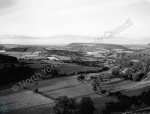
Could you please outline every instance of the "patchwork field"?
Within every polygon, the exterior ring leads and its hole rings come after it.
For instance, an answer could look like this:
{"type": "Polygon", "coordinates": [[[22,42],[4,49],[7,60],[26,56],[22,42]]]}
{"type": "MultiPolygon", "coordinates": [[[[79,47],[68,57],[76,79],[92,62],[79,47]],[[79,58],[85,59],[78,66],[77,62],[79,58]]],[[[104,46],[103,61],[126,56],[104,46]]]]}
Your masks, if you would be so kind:
{"type": "Polygon", "coordinates": [[[29,55],[33,53],[34,52],[6,52],[5,54],[19,58],[21,56],[29,55]]]}
{"type": "MultiPolygon", "coordinates": [[[[78,81],[75,76],[70,76],[66,77],[61,77],[47,80],[39,81],[39,90],[41,94],[37,94],[33,92],[32,91],[32,87],[31,89],[32,84],[27,86],[27,89],[21,89],[17,92],[14,93],[10,88],[0,92],[0,97],[7,101],[10,110],[9,114],[27,114],[32,111],[32,114],[46,114],[50,110],[50,114],[53,112],[52,107],[54,102],[53,100],[58,97],[64,95],[69,96],[67,97],[75,98],[79,100],[84,96],[90,96],[94,102],[94,106],[99,109],[100,112],[105,106],[105,103],[112,101],[117,101],[117,99],[110,97],[102,95],[99,95],[92,90],[92,88],[91,84],[85,81],[78,81]],[[37,113],[37,110],[39,110],[39,113],[37,113]]],[[[143,92],[144,90],[146,91],[150,86],[150,81],[136,82],[123,80],[123,79],[116,78],[103,83],[102,85],[103,89],[107,90],[108,91],[120,91],[125,94],[131,95],[143,92]]],[[[106,72],[89,74],[90,76],[99,75],[103,76],[109,74],[109,71],[104,71],[106,72]]]]}
{"type": "Polygon", "coordinates": [[[48,83],[46,87],[41,87],[40,90],[43,93],[51,98],[55,99],[56,98],[59,96],[66,95],[69,97],[81,97],[86,95],[89,96],[87,95],[91,95],[95,94],[93,90],[92,89],[92,88],[89,83],[85,82],[81,82],[83,81],[79,82],[75,77],[65,77],[67,78],[55,79],[50,80],[47,82],[48,81],[41,82],[40,85],[42,86],[46,84],[46,82],[48,83]]]}
{"type": "Polygon", "coordinates": [[[19,60],[19,62],[26,62],[24,63],[28,64],[29,67],[35,69],[40,69],[44,67],[45,66],[49,65],[50,64],[42,61],[34,60],[35,61],[31,60],[33,61],[27,60],[19,60]]]}
{"type": "MultiPolygon", "coordinates": [[[[0,96],[1,100],[4,100],[6,103],[7,108],[8,106],[8,114],[29,114],[28,110],[29,111],[31,112],[31,111],[36,108],[33,107],[37,107],[41,108],[38,106],[42,106],[44,110],[45,105],[49,105],[48,106],[50,110],[50,106],[51,108],[53,104],[53,100],[50,99],[43,96],[39,94],[37,94],[29,90],[19,90],[19,91],[14,93],[11,89],[6,89],[8,90],[4,90],[0,92],[1,95],[0,96]]],[[[34,112],[33,112],[32,114],[38,114],[34,112]]]]}

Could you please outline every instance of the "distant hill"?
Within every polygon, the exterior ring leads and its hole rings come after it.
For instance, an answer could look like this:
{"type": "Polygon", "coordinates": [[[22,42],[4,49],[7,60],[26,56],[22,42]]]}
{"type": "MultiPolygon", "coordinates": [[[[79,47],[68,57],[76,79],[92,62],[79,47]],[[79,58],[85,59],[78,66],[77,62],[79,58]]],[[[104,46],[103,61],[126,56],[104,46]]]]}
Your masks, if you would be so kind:
{"type": "Polygon", "coordinates": [[[17,47],[5,50],[8,51],[21,52],[29,52],[42,51],[46,51],[46,49],[42,47],[36,46],[28,46],[24,47],[17,47]]]}
{"type": "Polygon", "coordinates": [[[10,44],[0,44],[0,48],[2,45],[3,49],[8,49],[18,47],[20,45],[10,44]]]}
{"type": "Polygon", "coordinates": [[[87,51],[96,51],[98,49],[109,49],[107,50],[114,49],[122,49],[127,50],[129,49],[123,46],[114,44],[108,44],[100,43],[102,44],[90,43],[72,43],[67,46],[70,47],[74,50],[79,48],[80,47],[85,47],[89,50],[87,51]]]}
{"type": "Polygon", "coordinates": [[[128,48],[121,45],[112,44],[108,44],[100,43],[102,44],[90,43],[72,43],[66,46],[49,46],[33,45],[19,45],[11,44],[7,44],[1,45],[0,43],[0,50],[12,51],[23,52],[31,52],[40,51],[55,50],[62,50],[73,51],[77,51],[78,49],[78,48],[82,47],[86,47],[87,49],[87,51],[97,51],[101,49],[105,49],[109,50],[114,49],[119,49],[128,50],[128,48]]]}
{"type": "Polygon", "coordinates": [[[125,47],[132,49],[144,49],[148,47],[148,45],[143,45],[145,44],[141,45],[143,44],[139,45],[141,44],[138,45],[138,44],[134,45],[122,45],[125,47]]]}

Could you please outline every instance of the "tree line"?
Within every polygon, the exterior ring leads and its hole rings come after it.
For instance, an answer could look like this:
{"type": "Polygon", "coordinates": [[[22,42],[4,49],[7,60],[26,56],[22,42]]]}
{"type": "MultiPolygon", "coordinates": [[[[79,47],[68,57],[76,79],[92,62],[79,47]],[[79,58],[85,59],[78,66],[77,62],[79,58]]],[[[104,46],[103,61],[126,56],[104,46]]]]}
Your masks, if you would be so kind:
{"type": "Polygon", "coordinates": [[[126,54],[116,60],[115,65],[119,67],[116,67],[112,69],[112,73],[115,77],[119,77],[127,79],[130,79],[135,81],[139,81],[146,78],[147,77],[149,72],[150,72],[150,54],[140,53],[136,53],[132,54],[126,54]]]}

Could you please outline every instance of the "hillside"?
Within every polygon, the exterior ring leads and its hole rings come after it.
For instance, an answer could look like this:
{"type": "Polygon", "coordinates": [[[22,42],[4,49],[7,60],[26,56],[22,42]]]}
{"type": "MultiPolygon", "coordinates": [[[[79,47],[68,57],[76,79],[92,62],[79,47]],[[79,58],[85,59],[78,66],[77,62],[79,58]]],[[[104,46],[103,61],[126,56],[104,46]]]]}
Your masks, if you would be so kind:
{"type": "Polygon", "coordinates": [[[121,49],[125,50],[129,49],[125,47],[120,45],[112,44],[103,44],[89,43],[72,43],[70,44],[66,47],[71,47],[72,50],[76,50],[80,47],[85,47],[89,50],[87,51],[96,51],[98,49],[121,49]]]}
{"type": "Polygon", "coordinates": [[[46,51],[46,49],[38,46],[28,46],[24,47],[17,47],[5,50],[8,51],[21,52],[29,52],[42,51],[46,51]]]}
{"type": "Polygon", "coordinates": [[[2,45],[4,49],[8,49],[18,47],[20,45],[10,44],[0,44],[0,48],[2,45]]]}
{"type": "Polygon", "coordinates": [[[17,58],[15,57],[10,56],[6,55],[0,54],[0,63],[17,63],[17,58]]]}

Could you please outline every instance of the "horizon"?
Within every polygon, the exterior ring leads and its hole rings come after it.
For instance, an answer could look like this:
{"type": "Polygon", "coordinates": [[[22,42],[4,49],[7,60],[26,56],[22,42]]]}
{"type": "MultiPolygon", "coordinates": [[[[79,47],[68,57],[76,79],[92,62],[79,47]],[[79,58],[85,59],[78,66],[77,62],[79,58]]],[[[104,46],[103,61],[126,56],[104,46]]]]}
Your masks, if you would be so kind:
{"type": "MultiPolygon", "coordinates": [[[[0,45],[14,45],[27,46],[65,46],[70,44],[74,44],[74,43],[77,44],[77,43],[81,44],[85,43],[86,44],[97,44],[97,43],[83,42],[72,42],[72,43],[62,44],[8,44],[10,43],[6,44],[0,43],[0,45]]],[[[126,45],[133,46],[131,45],[135,46],[137,45],[138,46],[146,46],[150,43],[146,44],[122,44],[108,43],[98,43],[101,44],[109,44],[120,45],[124,45],[128,46],[126,45]]]]}

